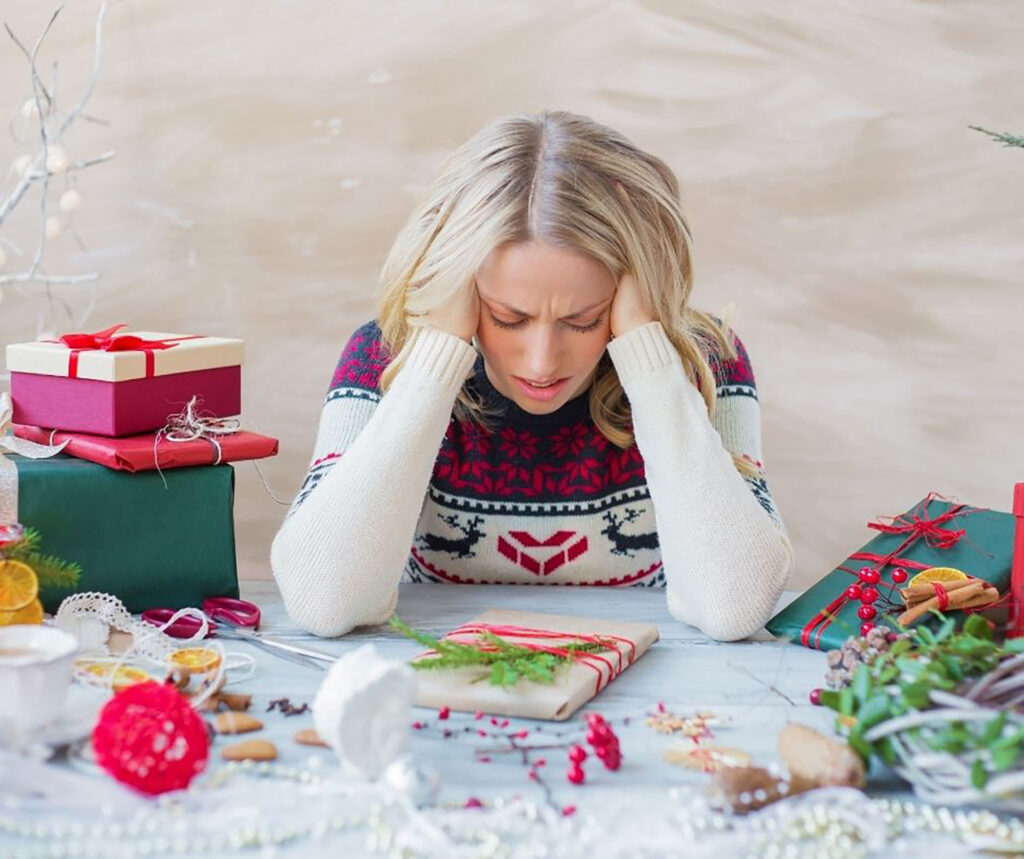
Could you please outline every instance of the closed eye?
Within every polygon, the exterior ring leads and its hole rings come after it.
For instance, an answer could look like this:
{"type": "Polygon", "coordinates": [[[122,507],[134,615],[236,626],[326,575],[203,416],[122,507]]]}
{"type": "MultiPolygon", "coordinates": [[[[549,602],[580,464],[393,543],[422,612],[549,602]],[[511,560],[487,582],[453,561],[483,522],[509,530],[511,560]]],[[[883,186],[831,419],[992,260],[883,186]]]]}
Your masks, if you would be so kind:
{"type": "MultiPolygon", "coordinates": [[[[594,330],[598,328],[603,320],[603,316],[599,316],[596,320],[586,325],[580,326],[565,322],[561,323],[570,330],[581,333],[586,333],[594,330]]],[[[496,326],[503,329],[512,330],[520,329],[525,325],[527,320],[523,319],[514,322],[504,321],[491,314],[491,317],[496,326]]]]}

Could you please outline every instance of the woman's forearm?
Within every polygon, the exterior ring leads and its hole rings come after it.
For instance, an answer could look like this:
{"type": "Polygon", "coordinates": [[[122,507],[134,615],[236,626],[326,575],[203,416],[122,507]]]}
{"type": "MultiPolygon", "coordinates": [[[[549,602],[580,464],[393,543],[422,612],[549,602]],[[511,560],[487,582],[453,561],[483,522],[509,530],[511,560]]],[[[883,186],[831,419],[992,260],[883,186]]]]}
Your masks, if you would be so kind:
{"type": "MultiPolygon", "coordinates": [[[[721,641],[744,638],[761,628],[771,614],[792,569],[792,550],[784,529],[763,508],[737,469],[710,419],[699,391],[687,378],[677,353],[658,322],[649,324],[613,340],[608,347],[631,404],[636,442],[645,463],[645,473],[655,511],[667,586],[668,606],[673,615],[721,641]]],[[[748,428],[751,438],[760,430],[748,428]]]]}
{"type": "Polygon", "coordinates": [[[476,358],[476,351],[461,339],[434,329],[420,331],[408,358],[362,430],[306,499],[290,513],[273,541],[270,562],[289,614],[303,628],[322,636],[341,636],[359,625],[383,623],[394,609],[397,591],[438,450],[451,415],[452,405],[476,358]]]}

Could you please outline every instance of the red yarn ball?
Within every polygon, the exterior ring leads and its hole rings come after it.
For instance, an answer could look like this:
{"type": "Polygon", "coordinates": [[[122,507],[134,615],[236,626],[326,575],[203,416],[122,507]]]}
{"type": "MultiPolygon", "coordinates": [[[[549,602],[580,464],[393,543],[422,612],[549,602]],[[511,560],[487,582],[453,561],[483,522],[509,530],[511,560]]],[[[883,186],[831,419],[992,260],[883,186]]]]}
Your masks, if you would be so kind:
{"type": "Polygon", "coordinates": [[[131,686],[115,695],[103,708],[92,735],[92,743],[98,764],[117,780],[150,796],[186,787],[195,775],[204,769],[208,759],[209,739],[205,725],[188,701],[173,685],[146,682],[131,686]]]}

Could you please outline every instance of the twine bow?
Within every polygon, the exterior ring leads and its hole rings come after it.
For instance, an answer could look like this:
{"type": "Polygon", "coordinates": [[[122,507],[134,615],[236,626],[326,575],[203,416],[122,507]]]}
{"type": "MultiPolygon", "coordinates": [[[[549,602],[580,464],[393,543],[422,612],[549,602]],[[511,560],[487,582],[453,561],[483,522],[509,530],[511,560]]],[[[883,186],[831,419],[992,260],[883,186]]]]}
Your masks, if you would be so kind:
{"type": "Polygon", "coordinates": [[[219,465],[222,460],[223,452],[217,437],[234,434],[240,431],[240,421],[236,418],[223,418],[203,415],[199,409],[199,399],[194,395],[179,413],[169,416],[167,424],[155,433],[153,450],[156,469],[167,486],[160,467],[157,448],[162,440],[171,443],[185,443],[203,439],[211,444],[216,454],[214,465],[219,465]]]}

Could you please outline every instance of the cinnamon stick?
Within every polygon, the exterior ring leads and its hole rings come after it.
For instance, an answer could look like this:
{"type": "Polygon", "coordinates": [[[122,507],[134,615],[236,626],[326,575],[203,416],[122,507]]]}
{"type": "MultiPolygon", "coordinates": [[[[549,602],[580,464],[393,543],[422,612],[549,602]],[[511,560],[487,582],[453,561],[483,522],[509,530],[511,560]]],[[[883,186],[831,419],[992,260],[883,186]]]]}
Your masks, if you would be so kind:
{"type": "Polygon", "coordinates": [[[976,580],[969,585],[949,592],[945,607],[940,609],[940,601],[937,596],[921,602],[907,609],[898,619],[898,623],[904,626],[909,625],[934,608],[944,611],[961,610],[967,608],[973,608],[985,605],[998,599],[998,589],[984,581],[976,580]]]}
{"type": "MultiPolygon", "coordinates": [[[[907,605],[917,602],[921,599],[930,598],[936,596],[936,591],[932,584],[928,583],[900,589],[901,596],[907,605]]],[[[967,579],[936,583],[948,593],[979,581],[978,579],[969,578],[967,579]]]]}

